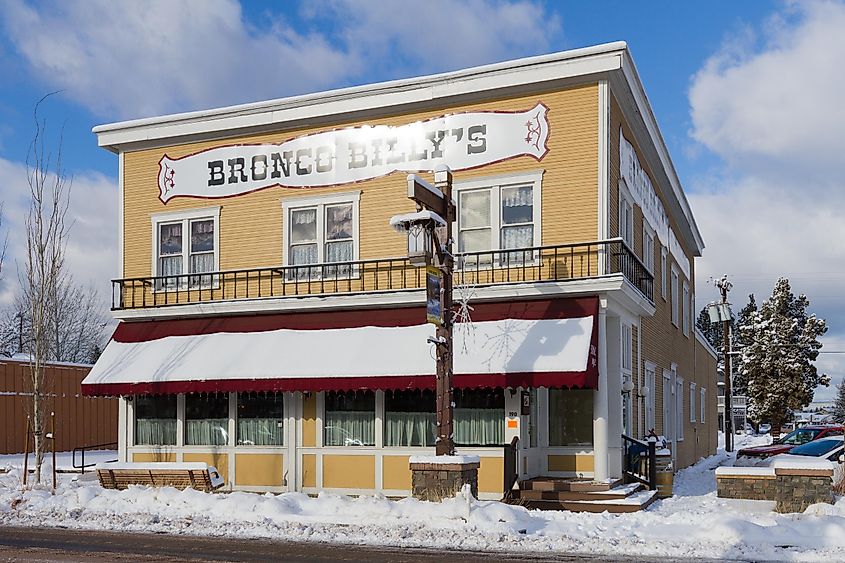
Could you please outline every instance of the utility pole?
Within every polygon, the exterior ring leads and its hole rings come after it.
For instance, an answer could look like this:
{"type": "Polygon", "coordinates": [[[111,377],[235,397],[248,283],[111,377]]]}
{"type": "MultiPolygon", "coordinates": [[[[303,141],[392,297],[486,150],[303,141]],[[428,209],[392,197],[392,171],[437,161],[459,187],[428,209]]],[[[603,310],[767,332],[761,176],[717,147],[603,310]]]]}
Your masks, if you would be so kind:
{"type": "MultiPolygon", "coordinates": [[[[725,448],[727,452],[733,452],[733,415],[732,392],[731,350],[730,325],[730,313],[724,315],[722,319],[723,325],[723,347],[724,363],[725,385],[725,448]]],[[[729,312],[728,301],[728,293],[733,286],[724,275],[722,278],[717,279],[714,283],[721,293],[722,301],[722,311],[729,312]]]]}
{"type": "Polygon", "coordinates": [[[443,322],[437,327],[436,334],[438,342],[437,347],[436,386],[437,428],[436,455],[454,455],[453,422],[453,318],[452,303],[454,259],[452,252],[452,224],[455,219],[455,208],[452,204],[452,172],[448,167],[435,169],[434,184],[443,194],[443,207],[445,223],[443,241],[435,237],[437,260],[442,273],[441,306],[443,322]]]}

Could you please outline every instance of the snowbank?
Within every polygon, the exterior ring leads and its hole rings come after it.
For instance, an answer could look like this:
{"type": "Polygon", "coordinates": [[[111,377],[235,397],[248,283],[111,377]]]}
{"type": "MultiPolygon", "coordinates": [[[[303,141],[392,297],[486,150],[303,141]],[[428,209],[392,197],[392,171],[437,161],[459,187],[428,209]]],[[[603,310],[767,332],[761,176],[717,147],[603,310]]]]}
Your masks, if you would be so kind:
{"type": "Polygon", "coordinates": [[[0,525],[34,526],[51,525],[80,529],[98,529],[327,542],[389,546],[544,553],[554,552],[648,557],[816,561],[842,560],[845,552],[845,498],[832,505],[813,505],[803,514],[780,515],[771,511],[773,503],[716,498],[714,469],[732,462],[733,456],[722,451],[675,475],[675,497],[654,503],[647,511],[623,515],[528,511],[523,507],[480,501],[461,496],[435,503],[407,499],[394,501],[378,496],[354,498],[325,493],[314,499],[302,494],[203,493],[191,490],[133,488],[123,491],[104,490],[94,481],[75,480],[63,474],[56,496],[45,489],[19,490],[20,471],[0,476],[0,525]]]}

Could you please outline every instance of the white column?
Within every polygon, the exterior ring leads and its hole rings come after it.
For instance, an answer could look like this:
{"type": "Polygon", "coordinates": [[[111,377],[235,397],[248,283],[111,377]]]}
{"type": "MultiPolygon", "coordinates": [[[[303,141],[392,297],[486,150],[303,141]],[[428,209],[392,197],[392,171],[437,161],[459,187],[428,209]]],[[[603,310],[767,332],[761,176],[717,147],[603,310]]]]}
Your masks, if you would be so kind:
{"type": "Polygon", "coordinates": [[[594,445],[594,479],[598,481],[608,479],[608,388],[607,367],[606,300],[600,299],[598,318],[598,388],[594,394],[594,403],[593,407],[594,415],[593,439],[594,445]]]}
{"type": "Polygon", "coordinates": [[[134,422],[134,416],[130,419],[128,411],[127,397],[121,396],[118,399],[118,459],[121,463],[130,461],[127,456],[127,446],[130,435],[129,419],[134,422]]]}
{"type": "Polygon", "coordinates": [[[608,471],[609,477],[617,478],[622,476],[622,444],[623,422],[622,369],[622,332],[621,328],[622,318],[615,317],[606,317],[606,343],[605,366],[607,397],[607,445],[608,471]]]}

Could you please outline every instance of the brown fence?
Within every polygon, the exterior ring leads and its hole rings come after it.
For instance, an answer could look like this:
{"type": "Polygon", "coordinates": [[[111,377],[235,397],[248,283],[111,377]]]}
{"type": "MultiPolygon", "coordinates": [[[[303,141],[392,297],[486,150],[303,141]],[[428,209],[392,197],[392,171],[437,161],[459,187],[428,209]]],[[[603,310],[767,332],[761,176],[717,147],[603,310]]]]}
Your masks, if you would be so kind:
{"type": "MultiPolygon", "coordinates": [[[[80,383],[90,370],[90,366],[51,364],[46,369],[45,377],[46,409],[45,432],[49,432],[49,412],[56,412],[56,451],[69,451],[79,446],[117,441],[118,411],[118,402],[116,398],[85,397],[81,395],[80,383]]],[[[0,358],[0,454],[23,452],[27,415],[32,413],[32,390],[29,362],[0,358]]]]}

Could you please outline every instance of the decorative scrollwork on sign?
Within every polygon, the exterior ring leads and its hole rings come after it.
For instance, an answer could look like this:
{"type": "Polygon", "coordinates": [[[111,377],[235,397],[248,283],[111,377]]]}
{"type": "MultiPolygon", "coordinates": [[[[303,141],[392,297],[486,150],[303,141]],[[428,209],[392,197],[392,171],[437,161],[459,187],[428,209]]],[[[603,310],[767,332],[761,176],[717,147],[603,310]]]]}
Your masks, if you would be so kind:
{"type": "Polygon", "coordinates": [[[541,111],[538,111],[536,115],[533,118],[526,122],[527,134],[524,141],[539,151],[539,147],[541,136],[541,111]]]}
{"type": "Polygon", "coordinates": [[[168,193],[171,189],[175,187],[175,181],[174,179],[176,171],[167,165],[167,163],[164,163],[164,170],[162,174],[163,179],[162,184],[164,188],[164,194],[168,193]]]}

